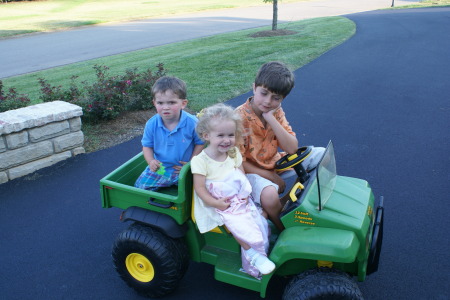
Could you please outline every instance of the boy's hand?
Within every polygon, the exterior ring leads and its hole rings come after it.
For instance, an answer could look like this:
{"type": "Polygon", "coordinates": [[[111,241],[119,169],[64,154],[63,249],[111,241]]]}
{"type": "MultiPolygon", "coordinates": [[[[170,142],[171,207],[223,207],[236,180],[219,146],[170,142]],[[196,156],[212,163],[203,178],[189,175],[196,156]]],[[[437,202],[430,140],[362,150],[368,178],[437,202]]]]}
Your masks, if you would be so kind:
{"type": "Polygon", "coordinates": [[[181,166],[177,165],[176,164],[173,168],[175,169],[175,171],[174,173],[178,174],[182,168],[187,162],[181,161],[178,162],[182,165],[181,166]]]}
{"type": "Polygon", "coordinates": [[[273,118],[274,113],[281,107],[281,102],[280,105],[276,108],[267,112],[263,112],[262,114],[263,118],[267,121],[269,121],[268,118],[269,120],[272,116],[273,118]]]}
{"type": "Polygon", "coordinates": [[[161,162],[155,159],[150,161],[149,166],[151,171],[154,172],[158,171],[159,167],[160,169],[161,163],[161,162]]]}

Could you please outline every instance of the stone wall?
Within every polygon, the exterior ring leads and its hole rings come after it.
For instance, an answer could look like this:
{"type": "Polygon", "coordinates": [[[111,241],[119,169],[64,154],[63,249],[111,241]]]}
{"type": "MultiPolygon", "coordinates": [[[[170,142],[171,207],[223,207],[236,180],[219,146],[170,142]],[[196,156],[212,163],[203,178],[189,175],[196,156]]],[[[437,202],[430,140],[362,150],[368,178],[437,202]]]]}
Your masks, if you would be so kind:
{"type": "Polygon", "coordinates": [[[15,110],[0,113],[0,184],[31,173],[81,153],[85,152],[83,147],[84,137],[81,127],[81,119],[82,111],[81,107],[62,101],[55,101],[35,105],[15,110]]]}

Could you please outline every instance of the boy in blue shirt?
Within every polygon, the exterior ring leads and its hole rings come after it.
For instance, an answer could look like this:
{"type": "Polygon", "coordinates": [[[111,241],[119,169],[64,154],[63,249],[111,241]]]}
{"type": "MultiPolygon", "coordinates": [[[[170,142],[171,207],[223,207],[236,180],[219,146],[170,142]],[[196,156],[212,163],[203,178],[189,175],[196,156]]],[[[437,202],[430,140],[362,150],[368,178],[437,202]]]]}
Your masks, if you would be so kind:
{"type": "Polygon", "coordinates": [[[160,188],[172,186],[177,184],[179,172],[184,164],[192,159],[191,158],[202,151],[204,142],[197,135],[195,129],[197,122],[197,118],[183,110],[187,105],[188,101],[187,99],[186,84],[181,80],[175,77],[164,76],[158,79],[152,87],[152,91],[153,103],[158,113],[147,121],[142,139],[143,153],[148,165],[136,181],[135,187],[154,191],[160,188]]]}

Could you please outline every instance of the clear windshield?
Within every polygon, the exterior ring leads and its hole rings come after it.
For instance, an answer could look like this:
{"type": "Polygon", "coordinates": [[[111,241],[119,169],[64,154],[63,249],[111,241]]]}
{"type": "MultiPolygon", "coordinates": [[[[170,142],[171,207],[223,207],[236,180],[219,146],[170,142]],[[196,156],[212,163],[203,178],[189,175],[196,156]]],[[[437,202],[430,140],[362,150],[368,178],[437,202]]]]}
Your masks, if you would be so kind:
{"type": "Polygon", "coordinates": [[[317,178],[319,190],[319,210],[322,210],[329,199],[332,193],[335,186],[336,180],[336,166],[335,161],[334,150],[332,142],[330,141],[322,158],[317,168],[317,178]]]}

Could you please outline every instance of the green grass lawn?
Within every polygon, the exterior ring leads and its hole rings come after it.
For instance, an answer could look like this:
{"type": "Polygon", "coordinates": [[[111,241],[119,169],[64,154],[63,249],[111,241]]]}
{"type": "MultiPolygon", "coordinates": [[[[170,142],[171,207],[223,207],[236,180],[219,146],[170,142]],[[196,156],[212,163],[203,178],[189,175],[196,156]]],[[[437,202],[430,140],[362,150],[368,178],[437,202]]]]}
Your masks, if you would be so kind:
{"type": "MultiPolygon", "coordinates": [[[[191,13],[200,11],[266,5],[270,10],[272,3],[266,3],[262,0],[194,0],[190,1],[170,0],[149,1],[137,0],[48,0],[44,1],[27,1],[0,3],[0,38],[29,33],[60,30],[74,27],[112,22],[120,22],[140,19],[162,17],[171,15],[191,13]]],[[[420,3],[413,3],[410,7],[423,6],[450,5],[450,0],[426,0],[420,3]]],[[[279,0],[279,5],[294,2],[309,1],[313,0],[279,0]]]]}
{"type": "Polygon", "coordinates": [[[82,62],[23,75],[4,79],[5,91],[10,87],[15,87],[19,93],[28,95],[34,104],[39,102],[39,89],[38,78],[45,78],[51,85],[61,85],[68,88],[71,82],[71,75],[79,76],[78,82],[95,80],[94,64],[103,65],[110,68],[109,73],[113,75],[124,73],[126,69],[136,67],[141,72],[149,68],[156,70],[155,66],[162,62],[170,75],[179,77],[187,83],[191,109],[198,110],[210,104],[227,100],[250,90],[257,70],[263,63],[273,60],[283,61],[295,70],[349,38],[355,31],[355,24],[347,18],[339,17],[327,17],[280,24],[278,29],[287,29],[296,33],[292,35],[253,38],[250,34],[263,30],[271,30],[270,26],[224,34],[166,45],[82,62]]]}
{"type": "MultiPolygon", "coordinates": [[[[27,33],[51,31],[109,22],[117,22],[140,19],[161,17],[170,15],[191,13],[201,11],[261,5],[266,5],[271,10],[271,3],[265,3],[261,0],[194,0],[190,1],[170,0],[151,1],[135,0],[49,0],[45,1],[25,1],[4,3],[0,4],[0,37],[7,37],[27,33]]],[[[282,0],[284,3],[299,2],[302,0],[282,0]]]]}

